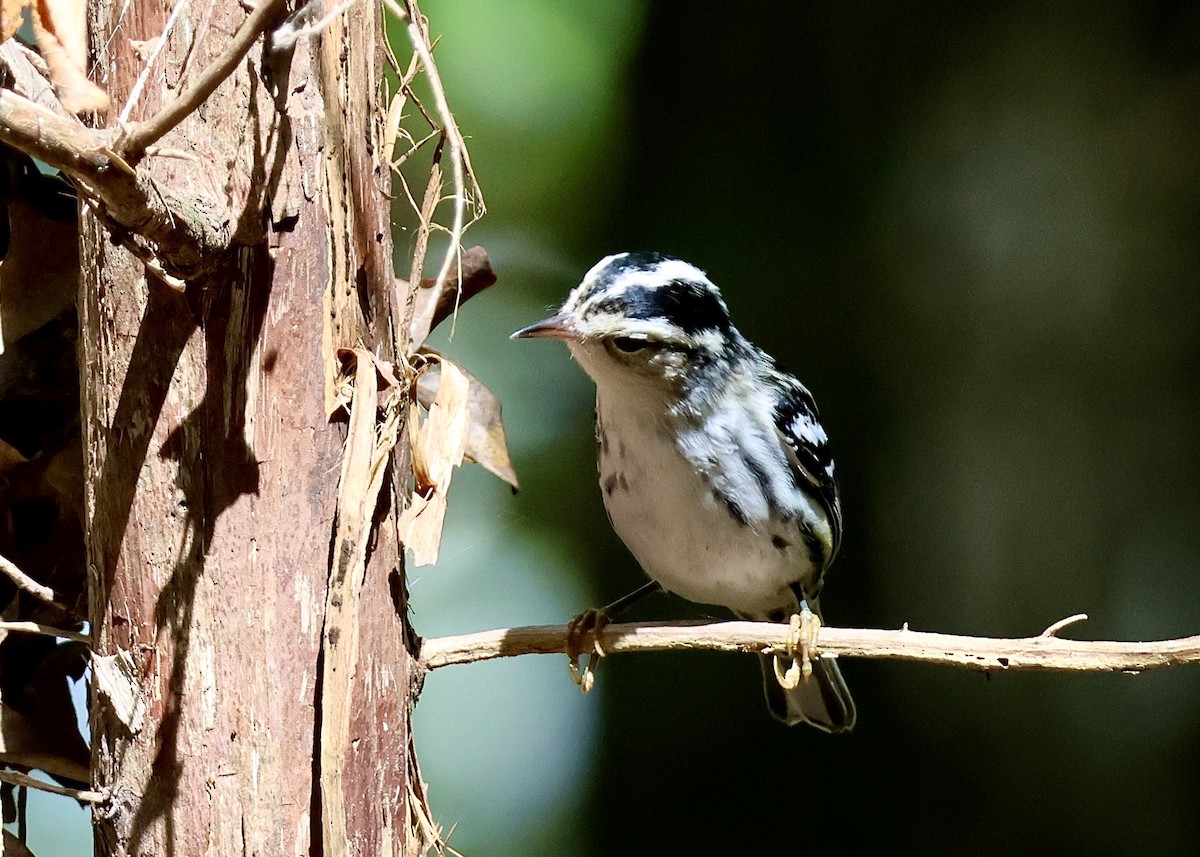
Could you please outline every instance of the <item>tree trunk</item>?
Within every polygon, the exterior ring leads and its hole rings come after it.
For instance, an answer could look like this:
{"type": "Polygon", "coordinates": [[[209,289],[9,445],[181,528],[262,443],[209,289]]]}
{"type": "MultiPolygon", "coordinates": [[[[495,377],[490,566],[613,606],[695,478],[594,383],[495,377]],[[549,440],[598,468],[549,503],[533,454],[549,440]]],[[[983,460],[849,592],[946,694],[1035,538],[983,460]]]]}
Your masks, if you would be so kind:
{"type": "MultiPolygon", "coordinates": [[[[361,345],[389,357],[392,279],[387,167],[378,168],[379,5],[357,4],[315,40],[300,42],[293,53],[265,57],[257,46],[203,106],[160,142],[181,157],[150,156],[140,165],[158,186],[194,201],[195,215],[232,238],[216,273],[177,291],[146,275],[146,266],[111,238],[111,226],[89,210],[82,221],[81,362],[91,614],[97,655],[124,665],[138,705],[122,706],[98,680],[91,699],[94,787],[111,790],[112,803],[97,815],[96,854],[400,854],[406,845],[410,654],[406,644],[402,555],[395,534],[396,491],[384,489],[357,610],[357,665],[341,689],[323,686],[322,649],[345,420],[331,418],[340,349],[361,345]],[[321,747],[322,715],[331,693],[347,690],[348,733],[339,745],[321,747]],[[322,757],[337,770],[345,798],[342,810],[322,794],[322,757]]],[[[148,117],[209,66],[247,15],[235,0],[184,8],[131,118],[148,117]]],[[[114,122],[145,63],[133,44],[160,36],[173,2],[93,3],[91,26],[114,122]]]]}

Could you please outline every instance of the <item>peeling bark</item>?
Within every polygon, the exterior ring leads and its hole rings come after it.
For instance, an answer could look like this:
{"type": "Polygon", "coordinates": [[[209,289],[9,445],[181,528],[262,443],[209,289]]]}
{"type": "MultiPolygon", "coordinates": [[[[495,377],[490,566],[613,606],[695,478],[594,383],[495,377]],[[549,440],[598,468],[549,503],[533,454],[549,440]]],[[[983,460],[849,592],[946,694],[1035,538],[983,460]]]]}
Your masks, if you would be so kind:
{"type": "MultiPolygon", "coordinates": [[[[101,695],[93,694],[94,784],[114,796],[97,818],[97,854],[321,854],[318,750],[322,633],[345,423],[328,419],[335,349],[363,344],[390,355],[391,239],[388,224],[388,171],[375,166],[378,7],[359,4],[317,42],[301,42],[292,55],[262,60],[261,43],[203,106],[161,142],[199,159],[147,158],[149,175],[232,213],[226,230],[233,238],[210,279],[190,282],[184,295],[145,278],[142,263],[111,241],[104,223],[89,215],[82,222],[81,357],[91,604],[98,656],[128,654],[147,717],[131,729],[101,695]]],[[[409,665],[404,620],[403,572],[394,524],[395,491],[385,490],[365,573],[359,614],[360,656],[352,685],[350,742],[344,749],[347,854],[401,854],[406,842],[409,665]]],[[[247,13],[236,1],[189,6],[164,53],[165,83],[148,86],[134,117],[148,115],[219,52],[247,13]]],[[[121,2],[93,10],[93,44],[108,46],[97,59],[117,115],[142,66],[129,42],[158,36],[170,6],[135,0],[118,24],[121,2]]]]}

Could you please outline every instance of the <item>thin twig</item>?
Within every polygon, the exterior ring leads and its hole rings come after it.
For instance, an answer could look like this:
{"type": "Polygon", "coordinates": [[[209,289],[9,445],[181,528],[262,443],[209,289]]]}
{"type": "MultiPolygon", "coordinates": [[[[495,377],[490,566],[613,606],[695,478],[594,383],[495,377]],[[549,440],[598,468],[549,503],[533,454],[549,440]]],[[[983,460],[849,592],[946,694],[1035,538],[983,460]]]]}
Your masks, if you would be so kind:
{"type": "Polygon", "coordinates": [[[167,43],[168,36],[180,14],[187,5],[187,0],[177,0],[164,26],[163,32],[158,38],[149,56],[146,60],[143,68],[130,92],[125,105],[120,114],[118,124],[123,125],[128,122],[132,110],[139,100],[143,89],[148,81],[157,60],[167,43]]]}
{"type": "Polygon", "coordinates": [[[450,153],[454,193],[453,217],[447,249],[434,287],[440,291],[449,277],[452,265],[461,265],[461,240],[465,227],[465,210],[467,203],[467,178],[471,183],[471,203],[475,212],[474,219],[478,219],[485,211],[481,190],[475,177],[463,137],[450,108],[419,12],[411,1],[406,3],[407,28],[412,45],[420,58],[422,67],[434,98],[436,108],[450,153]]]}
{"type": "Polygon", "coordinates": [[[1051,637],[1056,636],[1058,632],[1071,625],[1088,620],[1088,615],[1084,613],[1079,613],[1059,620],[1053,623],[1044,630],[1041,635],[1043,637],[1051,637]]]}
{"type": "Polygon", "coordinates": [[[0,570],[6,574],[19,589],[38,598],[43,601],[61,607],[59,595],[50,587],[38,582],[25,573],[11,561],[0,554],[0,570]]]}
{"type": "Polygon", "coordinates": [[[196,154],[179,149],[154,145],[147,148],[145,153],[147,157],[153,157],[172,158],[187,161],[194,164],[199,164],[203,162],[196,154]]]}
{"type": "MultiPolygon", "coordinates": [[[[989,638],[900,630],[850,629],[822,626],[817,633],[814,653],[829,656],[903,660],[958,666],[983,671],[1037,670],[1138,672],[1187,664],[1200,664],[1200,635],[1180,639],[1144,642],[1066,640],[1055,636],[1020,638],[989,638]]],[[[607,625],[600,633],[600,642],[606,653],[695,649],[786,654],[789,625],[760,622],[699,622],[679,623],[643,623],[607,625]]],[[[567,625],[504,629],[459,636],[423,640],[419,660],[424,669],[527,654],[563,654],[567,646],[567,625]]]]}
{"type": "Polygon", "coordinates": [[[242,60],[259,37],[276,18],[285,0],[261,0],[236,33],[223,54],[219,57],[180,95],[149,119],[133,126],[120,142],[120,150],[127,160],[136,160],[153,144],[182,122],[210,96],[242,60]]]}
{"type": "Polygon", "coordinates": [[[323,17],[317,17],[323,6],[322,0],[309,0],[284,21],[268,38],[268,50],[274,54],[290,51],[302,38],[310,38],[318,35],[338,17],[350,9],[356,0],[345,0],[323,17]]]}
{"type": "MultiPolygon", "coordinates": [[[[181,293],[186,290],[186,281],[167,272],[162,262],[151,249],[139,241],[139,236],[120,227],[108,216],[105,206],[94,190],[86,182],[80,181],[76,183],[81,197],[96,217],[105,223],[113,239],[127,250],[144,265],[146,271],[172,290],[181,293]]],[[[155,195],[162,204],[162,209],[170,224],[174,226],[174,218],[171,208],[154,182],[147,177],[146,183],[154,190],[155,195]]]]}
{"type": "Polygon", "coordinates": [[[190,196],[185,206],[176,194],[164,193],[134,171],[110,146],[113,131],[89,129],[73,118],[65,118],[9,90],[0,90],[0,140],[63,171],[97,201],[97,208],[111,220],[138,233],[183,280],[210,270],[228,244],[226,219],[220,216],[221,202],[206,199],[204,207],[190,196]],[[199,211],[212,212],[200,217],[199,211]]]}
{"type": "Polygon", "coordinates": [[[83,643],[90,646],[92,642],[92,636],[78,632],[29,621],[0,621],[0,631],[39,634],[39,635],[55,637],[83,643]]]}
{"type": "Polygon", "coordinates": [[[420,217],[421,207],[416,201],[409,184],[403,173],[397,171],[396,177],[400,182],[405,195],[410,205],[414,211],[418,213],[418,217],[420,217]]]}
{"type": "MultiPolygon", "coordinates": [[[[409,283],[420,284],[422,278],[434,213],[440,194],[443,176],[440,164],[442,147],[440,141],[432,159],[428,181],[421,204],[417,209],[420,220],[415,238],[409,277],[409,283]]],[[[399,337],[410,329],[415,310],[416,288],[409,289],[403,299],[399,291],[399,280],[395,286],[397,291],[393,299],[393,323],[395,327],[394,336],[399,337]]],[[[403,186],[410,200],[414,202],[407,184],[401,176],[403,186]]]]}
{"type": "Polygon", "coordinates": [[[390,167],[394,170],[399,170],[409,158],[417,152],[428,142],[441,133],[440,131],[434,130],[419,141],[414,141],[409,150],[390,163],[390,167]]]}
{"type": "Polygon", "coordinates": [[[107,795],[99,791],[67,788],[44,782],[28,775],[14,770],[0,770],[0,782],[6,782],[19,787],[30,788],[50,793],[74,798],[85,803],[99,804],[107,801],[107,795]]]}

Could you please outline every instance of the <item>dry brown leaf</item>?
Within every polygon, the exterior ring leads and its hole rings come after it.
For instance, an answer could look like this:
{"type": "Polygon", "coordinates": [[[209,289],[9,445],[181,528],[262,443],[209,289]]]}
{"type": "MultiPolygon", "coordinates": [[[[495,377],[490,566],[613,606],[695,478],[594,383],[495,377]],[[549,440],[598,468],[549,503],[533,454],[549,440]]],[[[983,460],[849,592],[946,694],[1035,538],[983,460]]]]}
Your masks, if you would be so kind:
{"type": "Polygon", "coordinates": [[[25,7],[33,0],[1,0],[0,5],[0,41],[6,41],[16,33],[22,24],[22,14],[25,7]]]}
{"type": "Polygon", "coordinates": [[[49,727],[44,720],[29,718],[0,701],[0,763],[38,769],[52,775],[83,783],[88,782],[90,775],[87,756],[75,751],[82,746],[82,739],[78,737],[78,729],[72,735],[65,731],[57,729],[58,722],[49,727]]]}
{"type": "Polygon", "coordinates": [[[30,462],[17,449],[0,438],[0,477],[7,482],[10,477],[10,473],[16,468],[30,462]]]}
{"type": "Polygon", "coordinates": [[[81,69],[86,67],[87,57],[86,0],[32,0],[31,5],[35,26],[40,25],[50,32],[61,45],[70,61],[81,69]]]}
{"type": "Polygon", "coordinates": [[[54,776],[85,784],[90,781],[90,753],[80,733],[71,699],[69,680],[81,676],[84,663],[78,647],[57,646],[47,641],[9,640],[5,644],[6,665],[10,667],[18,660],[24,669],[32,661],[36,664],[15,693],[6,692],[6,699],[0,703],[0,760],[7,764],[39,769],[54,776]],[[14,706],[11,701],[19,701],[20,709],[14,706]]]}
{"type": "Polygon", "coordinates": [[[403,542],[411,553],[414,566],[434,565],[437,561],[447,503],[447,496],[453,468],[461,464],[466,450],[470,385],[466,375],[452,363],[442,362],[440,369],[441,380],[425,421],[418,426],[410,422],[410,434],[414,463],[420,460],[422,472],[418,486],[425,493],[414,492],[410,505],[403,513],[399,524],[403,542]]]}
{"type": "MultiPolygon", "coordinates": [[[[80,281],[79,235],[75,200],[67,195],[65,183],[40,175],[31,158],[11,149],[4,156],[0,167],[13,176],[12,194],[6,198],[10,239],[9,250],[0,267],[0,331],[6,351],[24,337],[75,305],[80,281]]],[[[63,340],[74,351],[74,338],[63,340]]],[[[43,79],[42,88],[49,90],[43,79]]]]}
{"type": "MultiPolygon", "coordinates": [[[[510,458],[502,416],[502,405],[498,397],[481,381],[466,370],[453,364],[466,377],[469,387],[467,410],[467,433],[465,453],[466,460],[479,465],[511,486],[516,491],[520,487],[510,458]]],[[[438,372],[426,371],[421,374],[418,380],[416,397],[422,406],[429,407],[436,397],[440,376],[438,372]]],[[[420,349],[422,354],[435,356],[438,362],[444,364],[450,361],[432,349],[420,349]]]]}
{"type": "MultiPolygon", "coordinates": [[[[420,495],[427,495],[433,486],[433,482],[429,470],[429,464],[426,458],[424,443],[417,442],[416,432],[421,424],[420,415],[420,408],[416,401],[411,401],[409,409],[408,424],[411,428],[410,439],[411,458],[414,481],[414,492],[420,495]]],[[[433,403],[431,398],[426,408],[433,403]]]]}
{"type": "Polygon", "coordinates": [[[63,105],[76,113],[105,110],[110,102],[107,94],[87,78],[85,69],[87,56],[86,7],[84,0],[36,0],[31,5],[34,32],[40,51],[47,63],[51,80],[63,105]]]}

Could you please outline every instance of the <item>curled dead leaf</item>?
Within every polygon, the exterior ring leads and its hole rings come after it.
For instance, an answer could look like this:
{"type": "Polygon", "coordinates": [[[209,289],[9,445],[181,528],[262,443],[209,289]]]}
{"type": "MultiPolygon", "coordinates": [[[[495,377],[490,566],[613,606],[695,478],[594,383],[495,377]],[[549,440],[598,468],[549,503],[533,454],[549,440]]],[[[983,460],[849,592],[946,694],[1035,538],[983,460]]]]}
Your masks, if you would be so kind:
{"type": "Polygon", "coordinates": [[[89,780],[88,756],[79,750],[85,749],[77,729],[72,732],[66,730],[64,722],[53,721],[49,724],[43,720],[27,717],[0,701],[0,762],[25,768],[34,768],[75,783],[86,784],[89,780]]]}
{"type": "MultiPolygon", "coordinates": [[[[430,465],[426,458],[424,443],[412,442],[411,447],[411,456],[414,481],[414,492],[428,500],[431,495],[434,484],[433,479],[430,473],[430,465]]],[[[408,426],[413,427],[420,426],[420,409],[415,401],[411,401],[409,409],[408,426]]]]}
{"type": "Polygon", "coordinates": [[[48,66],[50,79],[64,107],[76,113],[105,110],[109,103],[108,95],[89,79],[86,73],[87,51],[86,6],[85,0],[34,0],[30,3],[34,32],[39,49],[48,66]]]}
{"type": "Polygon", "coordinates": [[[453,364],[447,361],[440,364],[440,381],[436,394],[429,405],[427,418],[418,424],[415,412],[409,425],[412,456],[418,491],[413,494],[410,505],[402,514],[400,524],[401,537],[416,566],[434,565],[437,560],[447,504],[447,495],[453,470],[462,463],[467,443],[468,404],[470,385],[465,374],[453,364]]]}
{"type": "Polygon", "coordinates": [[[510,457],[502,416],[502,404],[497,396],[479,379],[432,349],[422,348],[420,354],[436,356],[437,362],[418,377],[416,397],[422,406],[428,407],[434,400],[439,390],[440,372],[438,365],[450,364],[465,377],[468,383],[467,418],[465,459],[482,467],[511,486],[516,491],[520,487],[510,457]]]}
{"type": "Polygon", "coordinates": [[[6,41],[16,34],[22,23],[22,13],[30,0],[1,0],[0,5],[0,41],[6,41]]]}
{"type": "Polygon", "coordinates": [[[82,647],[74,644],[56,645],[51,640],[6,639],[1,657],[9,676],[21,673],[13,668],[16,663],[29,672],[19,688],[5,690],[5,698],[0,704],[0,760],[5,764],[41,770],[60,780],[81,787],[90,781],[90,753],[78,727],[76,713],[71,701],[70,681],[79,679],[86,661],[82,647]]]}

